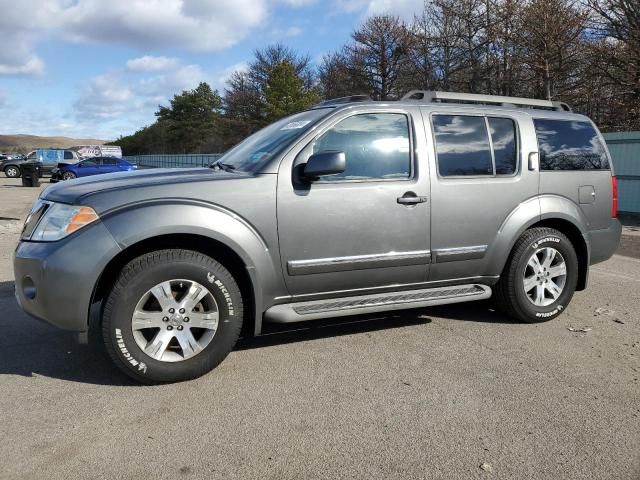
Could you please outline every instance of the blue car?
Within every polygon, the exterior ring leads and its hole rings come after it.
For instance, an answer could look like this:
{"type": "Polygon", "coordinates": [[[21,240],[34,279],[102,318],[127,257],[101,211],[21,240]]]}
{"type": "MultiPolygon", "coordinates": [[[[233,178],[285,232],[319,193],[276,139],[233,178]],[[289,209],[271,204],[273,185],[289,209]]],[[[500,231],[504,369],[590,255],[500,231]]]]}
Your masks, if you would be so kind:
{"type": "Polygon", "coordinates": [[[120,158],[114,157],[91,157],[72,164],[59,163],[57,167],[52,170],[51,182],[56,182],[62,180],[69,180],[82,177],[106,173],[135,170],[137,166],[120,158]]]}

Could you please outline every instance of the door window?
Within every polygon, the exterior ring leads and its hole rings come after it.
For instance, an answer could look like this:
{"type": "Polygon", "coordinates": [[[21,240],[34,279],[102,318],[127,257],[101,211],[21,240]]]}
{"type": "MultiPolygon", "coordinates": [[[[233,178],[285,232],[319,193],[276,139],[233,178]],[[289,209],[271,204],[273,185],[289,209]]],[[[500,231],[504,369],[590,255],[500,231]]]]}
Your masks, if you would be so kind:
{"type": "Polygon", "coordinates": [[[517,148],[515,124],[513,120],[508,118],[502,118],[490,117],[488,120],[495,162],[495,171],[496,175],[512,175],[516,172],[517,166],[517,148]]]}
{"type": "Polygon", "coordinates": [[[71,160],[75,157],[73,157],[73,153],[70,151],[64,151],[64,159],[67,160],[71,160]]]}
{"type": "Polygon", "coordinates": [[[342,120],[316,139],[312,148],[312,154],[328,151],[340,151],[345,153],[346,161],[345,171],[341,174],[321,177],[321,181],[356,180],[407,178],[411,176],[411,155],[409,125],[407,115],[399,113],[372,113],[354,115],[342,120]]]}
{"type": "Polygon", "coordinates": [[[515,122],[509,118],[456,115],[439,115],[432,116],[432,121],[435,138],[439,176],[473,176],[514,175],[517,169],[518,157],[516,127],[515,122]]]}
{"type": "Polygon", "coordinates": [[[486,125],[485,118],[480,116],[442,115],[434,115],[432,119],[436,143],[436,148],[439,172],[441,176],[466,176],[493,175],[492,157],[486,125]]]}
{"type": "Polygon", "coordinates": [[[578,121],[543,119],[534,119],[534,123],[538,141],[541,159],[541,170],[590,170],[609,169],[609,160],[605,149],[598,136],[596,131],[591,123],[586,121],[578,121]]]}

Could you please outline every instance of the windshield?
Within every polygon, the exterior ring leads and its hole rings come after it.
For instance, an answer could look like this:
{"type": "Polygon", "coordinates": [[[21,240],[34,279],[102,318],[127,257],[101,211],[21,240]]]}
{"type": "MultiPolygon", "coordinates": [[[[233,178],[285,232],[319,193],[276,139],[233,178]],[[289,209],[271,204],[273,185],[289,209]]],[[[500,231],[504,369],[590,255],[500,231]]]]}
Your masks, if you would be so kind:
{"type": "Polygon", "coordinates": [[[298,113],[282,119],[266,127],[250,136],[223,155],[218,162],[235,170],[240,170],[250,172],[256,172],[270,160],[303,134],[313,127],[318,121],[333,110],[324,108],[298,113]]]}

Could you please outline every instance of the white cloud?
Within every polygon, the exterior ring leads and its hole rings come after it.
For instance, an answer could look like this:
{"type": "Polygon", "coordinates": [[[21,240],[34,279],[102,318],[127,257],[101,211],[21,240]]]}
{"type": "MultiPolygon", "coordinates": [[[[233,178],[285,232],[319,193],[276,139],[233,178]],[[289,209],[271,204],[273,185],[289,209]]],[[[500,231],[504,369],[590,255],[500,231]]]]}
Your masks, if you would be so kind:
{"type": "Polygon", "coordinates": [[[335,4],[339,10],[350,13],[362,12],[365,17],[380,14],[389,14],[396,15],[405,20],[411,20],[415,14],[420,13],[424,6],[423,0],[335,0],[335,4]]]}
{"type": "Polygon", "coordinates": [[[140,72],[154,72],[170,70],[176,67],[179,63],[176,58],[170,58],[162,56],[156,56],[144,55],[146,56],[128,60],[126,65],[127,65],[128,70],[140,72]]]}
{"type": "Polygon", "coordinates": [[[53,36],[75,42],[117,44],[154,51],[163,48],[182,50],[214,52],[224,50],[246,37],[253,29],[262,27],[266,23],[269,9],[268,0],[148,0],[142,1],[116,0],[0,0],[0,30],[2,37],[0,44],[0,75],[27,75],[42,74],[45,63],[33,52],[36,42],[53,36]]]}
{"type": "Polygon", "coordinates": [[[287,37],[296,37],[302,34],[303,32],[302,28],[296,26],[292,26],[287,29],[286,34],[287,37]]]}
{"type": "Polygon", "coordinates": [[[152,0],[140,1],[120,0],[78,0],[64,9],[61,18],[66,28],[62,33],[75,40],[86,42],[118,43],[143,48],[161,48],[170,47],[201,51],[219,51],[227,48],[246,36],[251,29],[259,26],[265,21],[267,14],[266,0],[191,0],[187,2],[180,0],[152,0]]]}

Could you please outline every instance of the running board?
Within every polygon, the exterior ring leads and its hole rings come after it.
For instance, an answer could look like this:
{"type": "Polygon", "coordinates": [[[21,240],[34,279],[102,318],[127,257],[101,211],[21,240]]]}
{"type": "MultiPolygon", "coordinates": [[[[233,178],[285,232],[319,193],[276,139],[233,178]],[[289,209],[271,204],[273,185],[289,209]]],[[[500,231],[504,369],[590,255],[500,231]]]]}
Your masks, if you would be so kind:
{"type": "Polygon", "coordinates": [[[402,309],[408,309],[486,299],[491,296],[491,288],[485,285],[477,284],[462,285],[379,294],[373,294],[357,296],[276,305],[268,309],[265,313],[265,321],[277,323],[287,323],[326,318],[381,312],[402,309]]]}

